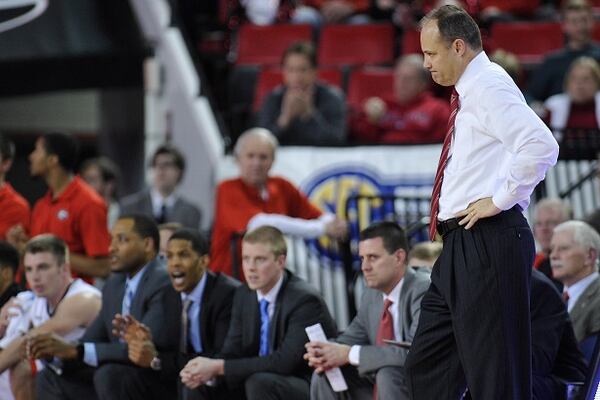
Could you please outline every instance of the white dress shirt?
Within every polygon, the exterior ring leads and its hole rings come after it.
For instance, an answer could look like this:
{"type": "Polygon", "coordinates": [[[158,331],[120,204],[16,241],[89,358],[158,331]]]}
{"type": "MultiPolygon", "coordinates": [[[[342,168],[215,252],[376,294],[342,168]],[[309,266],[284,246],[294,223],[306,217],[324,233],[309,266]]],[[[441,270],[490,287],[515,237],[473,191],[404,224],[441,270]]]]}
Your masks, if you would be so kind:
{"type": "MultiPolygon", "coordinates": [[[[384,304],[386,299],[392,302],[388,309],[392,317],[394,332],[394,338],[397,342],[402,340],[399,311],[398,307],[399,299],[403,284],[403,277],[389,294],[382,293],[384,304]]],[[[348,357],[348,358],[351,365],[358,366],[360,362],[360,353],[361,345],[352,345],[348,357]]]]}
{"type": "Polygon", "coordinates": [[[590,284],[600,276],[598,272],[593,272],[593,273],[575,283],[572,286],[563,288],[563,292],[568,292],[568,312],[570,313],[580,297],[590,284]]]}
{"type": "Polygon", "coordinates": [[[155,189],[153,187],[150,191],[151,200],[152,204],[153,214],[155,217],[159,217],[162,212],[162,206],[165,205],[167,210],[172,209],[177,199],[175,192],[171,193],[170,195],[165,198],[155,189]]]}
{"type": "Polygon", "coordinates": [[[271,321],[274,313],[276,299],[282,285],[284,276],[284,273],[282,273],[280,278],[270,291],[266,293],[261,293],[263,292],[257,290],[257,298],[259,303],[263,298],[267,300],[269,304],[267,309],[269,317],[271,321]]]}
{"type": "Polygon", "coordinates": [[[522,94],[508,74],[497,64],[490,62],[485,52],[481,52],[470,62],[455,86],[458,93],[460,106],[455,123],[455,132],[450,152],[451,157],[445,169],[441,191],[438,220],[454,218],[456,213],[466,208],[471,202],[491,196],[494,204],[501,210],[507,210],[518,204],[523,211],[529,205],[529,198],[534,188],[544,177],[547,169],[556,163],[558,155],[558,144],[547,127],[526,103],[522,94]]]}

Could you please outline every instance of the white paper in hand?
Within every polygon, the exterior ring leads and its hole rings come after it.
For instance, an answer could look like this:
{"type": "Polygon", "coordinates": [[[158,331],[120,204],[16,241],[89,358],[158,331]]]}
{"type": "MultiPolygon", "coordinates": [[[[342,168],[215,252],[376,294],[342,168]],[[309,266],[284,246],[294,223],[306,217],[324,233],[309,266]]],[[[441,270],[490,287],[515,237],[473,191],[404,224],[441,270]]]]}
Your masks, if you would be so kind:
{"type": "MultiPolygon", "coordinates": [[[[332,388],[336,392],[340,392],[348,390],[348,387],[340,368],[333,368],[325,372],[327,378],[332,388]]],[[[327,342],[327,339],[320,323],[304,328],[310,341],[314,341],[327,342]]]]}

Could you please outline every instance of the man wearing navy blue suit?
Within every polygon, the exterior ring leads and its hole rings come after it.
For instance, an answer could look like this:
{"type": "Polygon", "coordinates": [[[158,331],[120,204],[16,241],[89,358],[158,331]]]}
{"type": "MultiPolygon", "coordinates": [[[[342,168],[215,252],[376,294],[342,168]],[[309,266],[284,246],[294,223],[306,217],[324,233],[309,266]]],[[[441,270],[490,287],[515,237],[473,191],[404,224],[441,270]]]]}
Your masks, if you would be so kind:
{"type": "Polygon", "coordinates": [[[112,228],[112,239],[110,247],[110,258],[112,273],[107,280],[103,289],[102,304],[99,316],[87,329],[79,344],[69,343],[54,335],[39,335],[28,340],[31,358],[59,358],[64,362],[62,370],[45,369],[37,375],[37,397],[42,400],[87,399],[113,400],[122,398],[123,387],[143,384],[147,389],[147,399],[164,399],[173,391],[175,382],[163,382],[156,371],[135,366],[129,361],[127,344],[113,333],[113,319],[116,314],[131,315],[149,327],[157,347],[162,350],[175,349],[177,344],[177,336],[163,320],[166,311],[164,307],[165,292],[170,288],[168,275],[158,259],[159,235],[155,222],[144,216],[133,215],[121,217],[112,228]]]}

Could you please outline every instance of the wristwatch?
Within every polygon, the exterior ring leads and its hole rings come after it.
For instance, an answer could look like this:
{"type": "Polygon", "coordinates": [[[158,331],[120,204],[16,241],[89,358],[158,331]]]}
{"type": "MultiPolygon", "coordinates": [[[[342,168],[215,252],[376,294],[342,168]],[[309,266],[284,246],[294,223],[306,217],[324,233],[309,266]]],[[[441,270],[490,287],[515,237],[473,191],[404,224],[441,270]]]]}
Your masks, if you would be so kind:
{"type": "Polygon", "coordinates": [[[157,356],[156,356],[151,360],[150,367],[151,369],[155,371],[160,371],[162,368],[162,363],[159,357],[157,356]]]}

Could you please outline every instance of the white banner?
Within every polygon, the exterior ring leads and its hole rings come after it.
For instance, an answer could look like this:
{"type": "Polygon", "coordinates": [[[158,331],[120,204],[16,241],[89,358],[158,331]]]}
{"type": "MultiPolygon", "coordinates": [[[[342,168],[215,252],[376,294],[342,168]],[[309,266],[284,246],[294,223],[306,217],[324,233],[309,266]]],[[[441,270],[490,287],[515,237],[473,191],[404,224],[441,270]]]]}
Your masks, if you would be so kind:
{"type": "MultiPolygon", "coordinates": [[[[350,193],[371,195],[394,194],[400,196],[430,196],[434,177],[442,145],[421,145],[419,146],[387,146],[332,148],[286,147],[278,149],[274,165],[270,174],[283,176],[294,183],[307,194],[313,203],[325,210],[342,215],[340,211],[350,193]]],[[[238,169],[234,157],[225,157],[217,172],[217,181],[238,176],[238,169]]]]}

